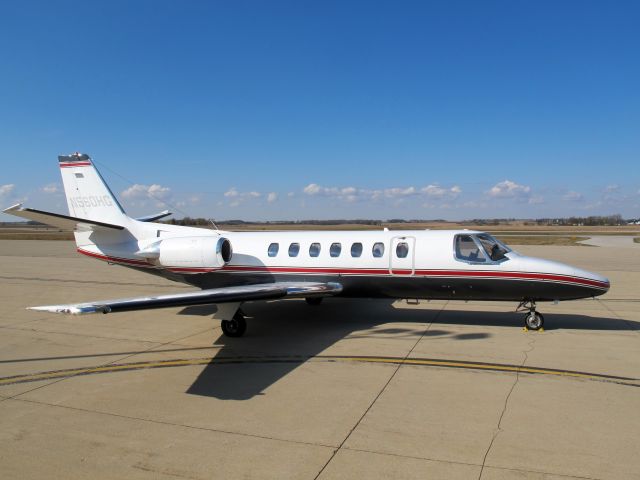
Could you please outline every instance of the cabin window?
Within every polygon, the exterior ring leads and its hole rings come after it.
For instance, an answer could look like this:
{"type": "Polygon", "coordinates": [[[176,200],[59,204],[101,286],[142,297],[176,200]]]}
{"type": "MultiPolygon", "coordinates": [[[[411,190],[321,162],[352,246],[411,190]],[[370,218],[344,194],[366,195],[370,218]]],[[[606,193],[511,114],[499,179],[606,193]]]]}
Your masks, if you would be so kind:
{"type": "Polygon", "coordinates": [[[333,257],[339,257],[341,252],[341,243],[332,243],[330,247],[330,256],[333,257]]]}
{"type": "Polygon", "coordinates": [[[268,248],[268,255],[269,257],[273,257],[277,256],[279,249],[279,244],[277,243],[271,243],[268,248]]]}
{"type": "Polygon", "coordinates": [[[320,253],[321,249],[321,247],[320,243],[312,243],[309,248],[309,253],[310,257],[318,257],[320,253]]]}
{"type": "Polygon", "coordinates": [[[372,251],[373,257],[378,258],[383,257],[385,248],[383,243],[379,242],[373,244],[372,251]]]}
{"type": "Polygon", "coordinates": [[[291,257],[295,257],[298,255],[300,248],[300,244],[298,243],[291,243],[288,250],[288,255],[291,257]]]}
{"type": "Polygon", "coordinates": [[[357,242],[352,244],[351,249],[351,256],[354,257],[360,257],[362,253],[363,249],[363,247],[362,243],[357,242]]]}
{"type": "Polygon", "coordinates": [[[399,242],[396,247],[396,256],[399,258],[406,258],[409,252],[409,248],[408,243],[404,242],[399,242]]]}
{"type": "Polygon", "coordinates": [[[482,263],[487,261],[485,255],[478,245],[474,240],[471,235],[457,235],[455,242],[455,254],[458,260],[482,263]]]}

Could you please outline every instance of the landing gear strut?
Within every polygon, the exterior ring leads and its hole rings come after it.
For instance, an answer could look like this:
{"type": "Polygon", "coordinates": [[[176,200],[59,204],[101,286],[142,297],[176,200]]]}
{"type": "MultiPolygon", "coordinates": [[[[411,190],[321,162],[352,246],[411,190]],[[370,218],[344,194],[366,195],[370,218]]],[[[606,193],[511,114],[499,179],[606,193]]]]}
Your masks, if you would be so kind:
{"type": "Polygon", "coordinates": [[[529,300],[522,300],[516,310],[517,311],[529,310],[525,315],[525,329],[538,331],[539,330],[543,330],[544,323],[544,319],[543,315],[536,311],[536,305],[535,301],[529,300]]]}
{"type": "Polygon", "coordinates": [[[229,337],[241,337],[245,332],[247,327],[246,323],[245,316],[241,309],[238,309],[231,320],[221,320],[221,328],[224,334],[229,337]]]}

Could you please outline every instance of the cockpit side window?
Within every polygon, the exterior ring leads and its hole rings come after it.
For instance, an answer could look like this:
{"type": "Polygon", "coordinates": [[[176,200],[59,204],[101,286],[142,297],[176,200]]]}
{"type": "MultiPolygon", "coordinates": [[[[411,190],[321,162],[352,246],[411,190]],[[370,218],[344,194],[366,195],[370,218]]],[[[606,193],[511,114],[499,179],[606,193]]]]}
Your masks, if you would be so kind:
{"type": "Polygon", "coordinates": [[[455,241],[455,254],[457,259],[461,261],[482,263],[487,261],[485,254],[479,247],[474,240],[471,235],[457,235],[455,241]]]}
{"type": "Polygon", "coordinates": [[[509,251],[507,247],[489,234],[479,234],[475,236],[479,241],[483,247],[486,253],[492,261],[498,261],[502,260],[506,258],[505,254],[509,251]]]}

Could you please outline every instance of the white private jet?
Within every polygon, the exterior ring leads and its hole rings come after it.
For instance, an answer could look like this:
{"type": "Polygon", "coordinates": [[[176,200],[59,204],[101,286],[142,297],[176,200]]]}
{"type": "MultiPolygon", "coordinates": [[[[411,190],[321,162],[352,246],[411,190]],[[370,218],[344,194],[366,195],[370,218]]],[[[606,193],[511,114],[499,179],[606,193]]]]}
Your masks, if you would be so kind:
{"type": "Polygon", "coordinates": [[[16,205],[6,209],[5,213],[63,228],[73,228],[78,252],[93,258],[158,275],[200,288],[192,292],[99,301],[76,304],[29,307],[35,310],[71,314],[107,313],[177,306],[216,304],[223,332],[230,337],[243,336],[247,323],[239,306],[246,301],[302,297],[311,305],[319,304],[324,296],[503,301],[519,302],[518,309],[525,310],[525,328],[536,330],[543,328],[544,318],[536,309],[536,302],[566,300],[593,297],[606,293],[610,286],[609,280],[601,275],[556,262],[520,255],[487,233],[465,230],[417,231],[306,231],[232,232],[153,223],[170,212],[137,219],[128,217],[87,154],[75,154],[58,157],[70,215],[46,212],[16,205]]]}

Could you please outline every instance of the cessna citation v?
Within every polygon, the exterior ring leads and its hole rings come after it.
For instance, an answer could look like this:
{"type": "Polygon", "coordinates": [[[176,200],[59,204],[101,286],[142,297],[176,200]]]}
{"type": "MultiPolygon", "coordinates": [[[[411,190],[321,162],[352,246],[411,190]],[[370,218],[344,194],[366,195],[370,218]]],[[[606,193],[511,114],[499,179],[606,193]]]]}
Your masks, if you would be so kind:
{"type": "Polygon", "coordinates": [[[339,231],[232,232],[153,223],[170,212],[137,219],[128,217],[87,154],[75,154],[58,157],[70,215],[56,214],[15,205],[3,212],[58,227],[73,229],[78,252],[92,258],[154,274],[199,288],[192,292],[99,301],[75,304],[30,307],[35,310],[71,314],[110,313],[167,307],[215,304],[223,331],[227,336],[240,337],[246,330],[245,318],[240,307],[243,302],[289,298],[305,298],[310,305],[319,304],[325,296],[504,301],[519,302],[518,309],[525,311],[525,328],[536,330],[543,328],[543,316],[536,311],[536,302],[577,299],[598,296],[608,291],[611,283],[603,276],[560,263],[520,255],[487,233],[465,230],[417,231],[339,231]]]}

